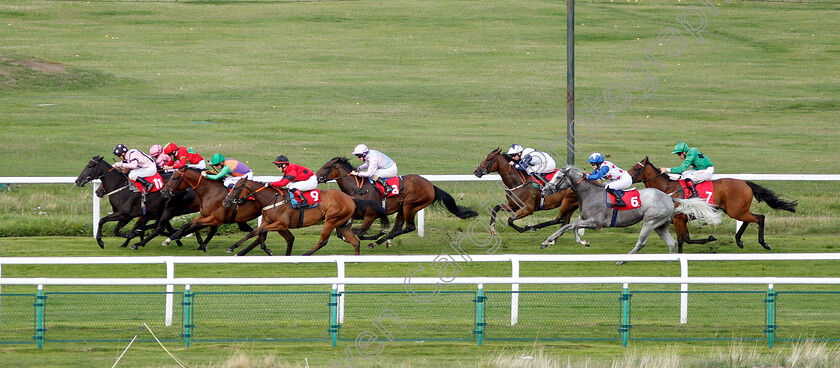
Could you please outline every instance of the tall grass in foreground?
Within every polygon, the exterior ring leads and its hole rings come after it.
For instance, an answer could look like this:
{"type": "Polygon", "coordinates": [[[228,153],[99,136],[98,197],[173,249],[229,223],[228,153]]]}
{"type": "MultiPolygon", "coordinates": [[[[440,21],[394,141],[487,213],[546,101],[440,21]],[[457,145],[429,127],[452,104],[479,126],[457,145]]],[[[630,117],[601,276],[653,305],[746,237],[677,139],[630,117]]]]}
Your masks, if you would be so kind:
{"type": "MultiPolygon", "coordinates": [[[[547,352],[542,348],[515,351],[501,350],[473,363],[462,362],[446,365],[450,366],[489,368],[718,368],[832,368],[840,366],[840,346],[816,342],[803,342],[780,347],[770,352],[763,346],[746,346],[742,343],[734,343],[727,347],[717,348],[705,354],[695,355],[686,354],[674,345],[661,350],[639,351],[635,349],[628,349],[625,355],[608,361],[603,358],[595,358],[565,355],[557,355],[547,352]]],[[[252,356],[247,352],[238,350],[223,362],[217,364],[201,365],[202,368],[252,368],[307,367],[311,363],[305,360],[293,362],[283,361],[270,355],[252,356]]],[[[369,360],[360,359],[356,361],[358,367],[437,367],[442,365],[426,361],[422,356],[408,361],[394,362],[375,359],[369,360]]]]}

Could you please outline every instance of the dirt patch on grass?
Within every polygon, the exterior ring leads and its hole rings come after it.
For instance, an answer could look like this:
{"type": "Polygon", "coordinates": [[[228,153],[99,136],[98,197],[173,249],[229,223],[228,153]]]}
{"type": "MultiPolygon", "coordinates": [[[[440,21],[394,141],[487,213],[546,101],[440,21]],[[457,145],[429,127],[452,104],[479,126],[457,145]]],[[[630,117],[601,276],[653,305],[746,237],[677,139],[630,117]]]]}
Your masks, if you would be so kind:
{"type": "Polygon", "coordinates": [[[32,70],[44,73],[53,74],[62,73],[66,73],[66,67],[62,64],[43,61],[33,60],[23,60],[19,61],[19,65],[32,70]]]}

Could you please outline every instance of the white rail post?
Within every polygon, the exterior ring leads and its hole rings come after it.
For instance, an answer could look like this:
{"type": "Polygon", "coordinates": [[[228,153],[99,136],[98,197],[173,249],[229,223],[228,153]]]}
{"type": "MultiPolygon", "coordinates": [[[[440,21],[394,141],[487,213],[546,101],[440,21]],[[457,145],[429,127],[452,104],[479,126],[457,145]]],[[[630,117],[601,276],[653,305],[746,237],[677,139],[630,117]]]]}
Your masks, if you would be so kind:
{"type": "MultiPolygon", "coordinates": [[[[680,324],[687,324],[688,306],[688,284],[683,283],[680,287],[680,324]]],[[[679,256],[680,264],[680,275],[683,279],[688,277],[688,259],[681,255],[679,256]]]]}
{"type": "MultiPolygon", "coordinates": [[[[165,326],[171,326],[173,318],[173,298],[174,286],[175,285],[171,284],[166,285],[165,308],[165,326]]],[[[166,279],[174,279],[175,274],[174,269],[174,263],[171,257],[169,257],[165,260],[166,270],[166,279]]]]}
{"type": "Polygon", "coordinates": [[[100,213],[101,212],[100,207],[100,199],[96,193],[99,188],[101,184],[99,181],[94,181],[92,186],[93,190],[93,216],[92,214],[93,220],[92,225],[93,233],[94,238],[97,233],[98,229],[98,225],[100,213]]]}
{"type": "MultiPolygon", "coordinates": [[[[514,284],[512,282],[511,287],[511,321],[510,323],[512,326],[518,324],[518,307],[519,285],[518,283],[514,284]]],[[[518,257],[512,257],[510,261],[511,261],[512,272],[511,277],[514,278],[518,278],[520,275],[520,265],[518,257]]]]}
{"type": "MultiPolygon", "coordinates": [[[[344,296],[345,284],[341,283],[337,285],[337,291],[339,295],[337,299],[338,303],[338,323],[343,325],[344,317],[344,296]]],[[[346,277],[345,263],[343,259],[336,259],[337,271],[337,278],[342,279],[346,277]]]]}
{"type": "Polygon", "coordinates": [[[424,237],[425,218],[424,213],[425,213],[425,209],[421,209],[421,210],[417,212],[417,232],[419,237],[424,237]]]}

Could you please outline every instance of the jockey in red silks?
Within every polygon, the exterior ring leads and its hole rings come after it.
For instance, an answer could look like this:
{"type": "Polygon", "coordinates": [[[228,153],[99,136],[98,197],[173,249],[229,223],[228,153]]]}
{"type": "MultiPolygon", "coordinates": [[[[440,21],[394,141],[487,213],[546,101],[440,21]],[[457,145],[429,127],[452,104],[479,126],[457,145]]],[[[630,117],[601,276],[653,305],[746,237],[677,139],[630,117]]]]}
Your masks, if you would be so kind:
{"type": "MultiPolygon", "coordinates": [[[[153,184],[143,178],[155,175],[157,168],[153,159],[144,153],[136,149],[128,149],[124,144],[118,144],[114,149],[114,155],[120,158],[121,162],[116,162],[113,166],[119,168],[132,170],[128,174],[129,180],[140,182],[147,193],[153,188],[153,184]]],[[[138,191],[134,185],[130,185],[129,190],[138,191]]]]}
{"type": "MultiPolygon", "coordinates": [[[[292,197],[297,190],[303,192],[316,189],[318,183],[317,178],[312,170],[298,164],[290,163],[286,156],[280,155],[273,162],[284,176],[281,180],[270,183],[270,185],[277,187],[287,186],[292,197]]],[[[301,206],[305,207],[309,205],[306,199],[303,195],[298,195],[301,199],[301,206]]]]}
{"type": "Polygon", "coordinates": [[[206,170],[206,164],[201,156],[192,150],[185,147],[179,147],[173,143],[169,143],[164,148],[163,153],[170,156],[173,161],[171,166],[164,166],[168,169],[178,169],[184,166],[201,170],[206,170]]]}
{"type": "Polygon", "coordinates": [[[149,156],[154,159],[158,170],[161,170],[172,162],[172,158],[169,155],[163,154],[163,149],[161,145],[156,144],[149,148],[149,156]]]}
{"type": "Polygon", "coordinates": [[[366,162],[355,169],[351,174],[364,178],[370,178],[383,186],[385,195],[391,192],[392,188],[388,185],[385,179],[398,176],[398,169],[396,163],[386,155],[376,150],[371,150],[364,144],[358,144],[352,153],[360,160],[366,162]]]}

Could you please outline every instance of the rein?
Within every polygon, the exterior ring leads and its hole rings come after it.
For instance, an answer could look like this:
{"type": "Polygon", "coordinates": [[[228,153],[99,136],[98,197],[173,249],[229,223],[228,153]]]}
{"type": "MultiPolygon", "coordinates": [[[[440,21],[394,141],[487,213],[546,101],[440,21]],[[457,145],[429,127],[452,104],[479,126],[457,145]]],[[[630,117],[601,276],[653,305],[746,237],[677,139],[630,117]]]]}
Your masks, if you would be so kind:
{"type": "MultiPolygon", "coordinates": [[[[285,199],[277,203],[277,198],[281,193],[279,190],[274,196],[272,200],[273,204],[263,207],[261,211],[266,211],[286,203],[287,202],[285,199]]],[[[255,195],[259,192],[269,187],[267,186],[263,186],[256,190],[251,190],[248,186],[243,183],[242,188],[247,189],[251,196],[255,197],[255,200],[259,201],[255,195]]]]}
{"type": "MultiPolygon", "coordinates": [[[[522,183],[515,187],[509,188],[505,188],[506,191],[512,192],[521,188],[528,184],[528,179],[518,170],[516,170],[517,175],[522,183]]],[[[510,175],[511,171],[514,171],[513,167],[508,163],[510,162],[505,162],[505,166],[500,164],[500,166],[504,166],[508,168],[507,172],[503,172],[499,168],[499,173],[503,175],[510,175]]],[[[497,155],[501,155],[498,152],[497,155]]]]}

